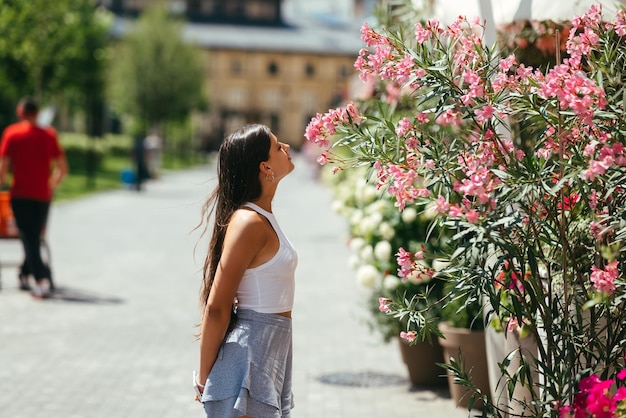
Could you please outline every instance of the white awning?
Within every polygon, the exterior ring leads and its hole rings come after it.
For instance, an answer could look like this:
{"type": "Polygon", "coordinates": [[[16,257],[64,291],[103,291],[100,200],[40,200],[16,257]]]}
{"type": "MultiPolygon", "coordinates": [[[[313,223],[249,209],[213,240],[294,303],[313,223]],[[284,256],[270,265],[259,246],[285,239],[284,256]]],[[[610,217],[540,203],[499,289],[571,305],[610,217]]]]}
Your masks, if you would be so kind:
{"type": "Polygon", "coordinates": [[[450,23],[460,15],[470,18],[476,16],[484,16],[481,12],[484,3],[491,7],[494,21],[496,25],[519,20],[549,20],[558,21],[569,20],[574,16],[583,14],[594,4],[601,4],[605,16],[614,16],[619,5],[626,6],[626,0],[615,1],[611,0],[470,0],[436,0],[435,13],[437,18],[443,22],[450,23]]]}
{"type": "Polygon", "coordinates": [[[593,4],[602,5],[603,15],[612,20],[619,6],[626,7],[626,0],[437,0],[435,4],[435,17],[445,24],[450,24],[460,15],[465,16],[470,19],[477,16],[487,21],[486,35],[487,41],[495,40],[495,26],[521,20],[546,20],[561,21],[570,20],[575,16],[584,14],[593,4]]]}

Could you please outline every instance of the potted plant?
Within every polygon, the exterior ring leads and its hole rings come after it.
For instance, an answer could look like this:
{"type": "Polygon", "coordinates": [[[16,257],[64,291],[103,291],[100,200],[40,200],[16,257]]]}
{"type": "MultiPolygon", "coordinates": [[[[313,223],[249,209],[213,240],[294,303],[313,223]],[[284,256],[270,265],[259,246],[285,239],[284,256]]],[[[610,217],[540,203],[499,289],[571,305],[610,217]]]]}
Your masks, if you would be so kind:
{"type": "MultiPolygon", "coordinates": [[[[409,248],[414,251],[427,250],[434,253],[444,238],[437,230],[427,231],[432,219],[432,212],[422,207],[407,207],[400,213],[390,197],[367,181],[366,168],[345,171],[331,176],[323,170],[322,179],[333,188],[335,199],[333,205],[336,211],[348,220],[348,244],[352,252],[350,263],[355,272],[356,280],[364,291],[364,300],[369,314],[367,322],[371,329],[378,333],[384,342],[397,341],[403,360],[406,365],[412,387],[440,385],[445,384],[439,364],[443,362],[443,351],[435,338],[425,341],[413,341],[413,334],[406,319],[385,315],[380,311],[381,300],[401,297],[410,300],[425,292],[429,293],[428,300],[420,302],[424,308],[442,297],[443,281],[432,278],[432,274],[415,273],[403,279],[398,277],[398,266],[395,255],[402,248],[409,248]],[[405,338],[399,338],[403,330],[405,338]]],[[[430,309],[428,316],[438,323],[439,309],[430,309]]],[[[433,269],[432,263],[424,260],[422,264],[424,269],[433,269]]]]}
{"type": "Polygon", "coordinates": [[[481,297],[479,293],[464,292],[456,287],[457,281],[450,275],[445,287],[445,293],[449,299],[443,307],[439,327],[441,334],[439,341],[444,350],[445,368],[447,372],[448,387],[452,398],[456,405],[472,409],[482,409],[484,405],[481,394],[490,395],[490,389],[485,338],[485,330],[481,297]],[[475,396],[472,390],[467,388],[470,384],[479,390],[479,395],[475,396]]]}
{"type": "MultiPolygon", "coordinates": [[[[351,103],[313,119],[305,132],[309,141],[325,146],[325,161],[332,161],[335,150],[342,147],[352,149],[357,164],[372,164],[379,186],[387,189],[399,210],[410,204],[433,204],[441,215],[439,224],[454,231],[449,242],[456,249],[447,260],[463,292],[478,291],[487,303],[489,318],[498,318],[504,329],[525,328],[536,343],[537,352],[519,358],[519,367],[510,372],[507,356],[500,369],[509,399],[534,416],[554,416],[571,410],[578,395],[578,381],[594,374],[605,381],[619,369],[624,356],[626,309],[624,270],[626,266],[626,194],[623,187],[626,176],[626,115],[624,110],[626,59],[626,12],[619,10],[615,16],[605,17],[596,5],[585,14],[574,18],[566,45],[568,59],[557,56],[556,66],[545,73],[521,64],[512,55],[501,57],[498,47],[483,44],[484,21],[461,17],[447,27],[434,20],[411,23],[394,31],[362,27],[363,49],[355,64],[364,80],[384,83],[390,87],[374,107],[351,103]],[[515,388],[519,383],[526,388],[529,398],[515,399],[515,388]],[[411,115],[396,112],[398,103],[410,103],[411,115]],[[507,271],[514,280],[506,285],[507,271]]],[[[403,318],[420,333],[432,331],[427,313],[416,301],[397,298],[386,302],[384,308],[391,316],[403,318]]],[[[397,261],[406,276],[412,274],[425,254],[406,250],[397,261]]],[[[485,415],[503,416],[512,412],[483,396],[485,415]]],[[[464,371],[453,368],[459,379],[464,371]]]]}

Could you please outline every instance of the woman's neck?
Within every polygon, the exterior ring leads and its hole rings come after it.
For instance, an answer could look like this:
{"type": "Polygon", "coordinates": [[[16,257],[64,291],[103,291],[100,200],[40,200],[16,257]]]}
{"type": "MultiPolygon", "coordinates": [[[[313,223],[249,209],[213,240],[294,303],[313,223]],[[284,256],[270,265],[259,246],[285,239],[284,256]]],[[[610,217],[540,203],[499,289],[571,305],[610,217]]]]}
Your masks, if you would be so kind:
{"type": "Polygon", "coordinates": [[[268,196],[262,196],[257,199],[253,201],[252,202],[266,211],[271,213],[272,211],[272,198],[274,197],[268,196]]]}

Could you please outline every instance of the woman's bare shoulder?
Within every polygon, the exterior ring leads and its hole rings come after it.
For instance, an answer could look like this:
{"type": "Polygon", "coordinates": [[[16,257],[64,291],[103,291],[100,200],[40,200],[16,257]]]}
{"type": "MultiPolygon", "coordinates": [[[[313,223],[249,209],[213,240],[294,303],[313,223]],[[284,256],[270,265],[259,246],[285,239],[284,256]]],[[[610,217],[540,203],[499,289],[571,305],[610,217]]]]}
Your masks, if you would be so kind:
{"type": "Polygon", "coordinates": [[[265,221],[262,215],[253,210],[245,208],[241,208],[236,210],[231,217],[228,227],[228,232],[235,233],[237,236],[246,237],[263,233],[265,230],[265,221]]]}

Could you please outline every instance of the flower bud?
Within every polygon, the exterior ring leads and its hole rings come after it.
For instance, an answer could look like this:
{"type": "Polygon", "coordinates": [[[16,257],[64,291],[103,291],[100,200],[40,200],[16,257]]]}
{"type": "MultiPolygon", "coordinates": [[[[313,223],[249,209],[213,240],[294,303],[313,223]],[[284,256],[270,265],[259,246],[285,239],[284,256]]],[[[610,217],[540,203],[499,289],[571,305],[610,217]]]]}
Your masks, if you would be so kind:
{"type": "Polygon", "coordinates": [[[380,279],[381,274],[373,265],[367,264],[363,265],[357,270],[356,275],[357,282],[362,286],[366,288],[373,288],[380,279]]]}

